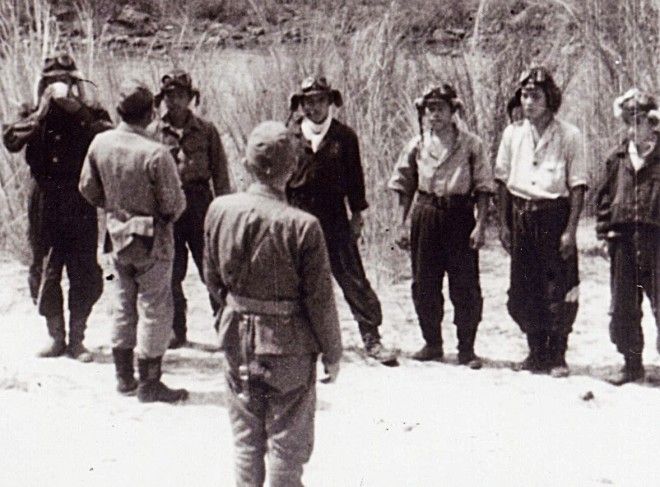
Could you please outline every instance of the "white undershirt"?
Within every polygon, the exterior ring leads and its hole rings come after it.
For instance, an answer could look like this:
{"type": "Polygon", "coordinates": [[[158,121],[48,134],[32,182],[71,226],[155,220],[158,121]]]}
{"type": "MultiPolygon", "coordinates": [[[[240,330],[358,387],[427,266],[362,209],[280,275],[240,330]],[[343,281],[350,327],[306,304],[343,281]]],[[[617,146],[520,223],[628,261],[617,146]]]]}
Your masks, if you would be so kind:
{"type": "Polygon", "coordinates": [[[630,159],[635,171],[639,171],[639,169],[643,166],[644,162],[644,158],[639,155],[636,145],[633,141],[629,141],[628,152],[630,159]]]}
{"type": "Polygon", "coordinates": [[[317,124],[307,118],[303,118],[301,125],[301,130],[304,137],[310,142],[313,152],[316,153],[321,142],[327,133],[329,129],[332,119],[331,113],[329,113],[325,120],[321,123],[317,124]]]}

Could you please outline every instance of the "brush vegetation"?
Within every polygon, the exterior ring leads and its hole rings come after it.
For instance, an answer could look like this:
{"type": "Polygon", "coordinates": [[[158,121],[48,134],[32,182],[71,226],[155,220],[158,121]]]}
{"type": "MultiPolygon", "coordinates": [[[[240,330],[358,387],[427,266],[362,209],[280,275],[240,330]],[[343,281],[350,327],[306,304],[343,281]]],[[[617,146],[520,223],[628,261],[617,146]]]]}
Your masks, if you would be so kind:
{"type": "MultiPolygon", "coordinates": [[[[660,65],[658,61],[659,2],[636,0],[609,2],[600,0],[476,1],[342,2],[313,11],[305,18],[308,41],[293,47],[275,43],[257,51],[222,50],[200,45],[192,49],[172,43],[163,54],[147,48],[126,52],[101,49],[103,32],[98,29],[100,11],[116,2],[84,2],[76,5],[80,38],[74,47],[62,37],[50,4],[44,0],[0,0],[0,119],[4,122],[14,121],[21,101],[31,100],[43,58],[58,48],[70,49],[84,74],[96,84],[99,99],[113,113],[119,84],[127,76],[140,77],[156,89],[161,73],[175,65],[189,70],[203,96],[198,112],[218,125],[229,155],[235,187],[244,188],[249,179],[240,162],[247,134],[261,119],[287,119],[288,97],[305,75],[323,73],[343,93],[345,104],[336,115],[356,129],[360,139],[370,208],[366,214],[363,252],[376,275],[388,279],[401,274],[408,264],[405,255],[393,248],[393,232],[400,218],[396,198],[385,186],[402,145],[419,130],[412,102],[426,83],[443,80],[454,84],[465,103],[464,122],[484,139],[493,160],[506,119],[505,107],[522,69],[532,64],[544,64],[553,70],[566,95],[560,116],[576,124],[582,130],[592,189],[597,186],[606,154],[619,138],[620,126],[612,117],[611,101],[622,91],[634,85],[656,92],[660,65]],[[415,33],[450,29],[459,25],[462,39],[453,51],[440,53],[408,42],[415,33]]],[[[0,148],[0,247],[26,259],[26,202],[29,174],[21,154],[13,155],[0,148]]],[[[303,6],[310,2],[217,2],[193,0],[178,21],[190,26],[201,16],[220,18],[224,15],[239,15],[242,8],[266,24],[282,4],[303,6]]],[[[586,213],[593,213],[593,191],[589,192],[586,213]]],[[[160,2],[145,2],[154,10],[166,8],[160,2]]]]}

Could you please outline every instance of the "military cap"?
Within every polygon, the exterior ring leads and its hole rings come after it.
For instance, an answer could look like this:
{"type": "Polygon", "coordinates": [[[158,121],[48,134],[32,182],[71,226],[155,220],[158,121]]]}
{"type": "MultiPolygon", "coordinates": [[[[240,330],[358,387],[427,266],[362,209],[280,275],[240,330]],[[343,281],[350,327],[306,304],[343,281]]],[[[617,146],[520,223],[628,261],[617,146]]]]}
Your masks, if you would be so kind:
{"type": "Polygon", "coordinates": [[[422,95],[415,99],[414,103],[418,111],[423,111],[426,106],[432,102],[443,101],[447,102],[453,112],[463,108],[463,103],[458,96],[456,90],[450,84],[444,83],[440,85],[431,85],[427,86],[422,95]]]}
{"type": "Polygon", "coordinates": [[[166,92],[175,90],[176,89],[182,89],[187,91],[191,97],[195,99],[197,106],[199,103],[200,94],[197,89],[193,87],[192,79],[189,73],[182,69],[176,68],[165,74],[161,79],[161,84],[159,93],[155,97],[155,103],[157,107],[161,102],[166,92]]]}
{"type": "Polygon", "coordinates": [[[138,116],[146,112],[151,107],[153,107],[154,98],[152,93],[146,84],[141,81],[134,79],[130,79],[123,82],[119,91],[119,102],[117,106],[117,112],[123,117],[129,117],[138,116]]]}
{"type": "Polygon", "coordinates": [[[282,175],[294,164],[293,150],[288,130],[283,123],[276,121],[265,121],[256,126],[249,135],[247,143],[245,163],[248,168],[258,179],[267,181],[282,175]]]}
{"type": "Polygon", "coordinates": [[[325,77],[306,77],[301,83],[299,91],[291,95],[290,100],[290,111],[294,112],[297,110],[303,98],[322,94],[326,94],[335,106],[340,107],[343,105],[343,99],[339,90],[332,88],[325,77]]]}

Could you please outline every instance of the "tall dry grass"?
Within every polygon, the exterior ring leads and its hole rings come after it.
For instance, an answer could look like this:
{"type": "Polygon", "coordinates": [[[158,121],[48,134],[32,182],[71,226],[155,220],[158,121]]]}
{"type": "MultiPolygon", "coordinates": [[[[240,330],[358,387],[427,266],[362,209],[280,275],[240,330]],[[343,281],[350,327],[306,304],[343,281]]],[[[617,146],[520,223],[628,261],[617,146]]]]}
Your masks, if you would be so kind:
{"type": "MultiPolygon", "coordinates": [[[[420,21],[425,29],[433,28],[433,15],[448,15],[467,3],[438,0],[434,2],[393,2],[378,16],[357,15],[350,1],[318,11],[318,17],[309,19],[310,40],[301,46],[287,47],[275,44],[259,51],[228,51],[198,46],[190,51],[174,45],[164,54],[147,49],[129,52],[109,52],[99,47],[104,39],[95,37],[93,12],[83,4],[78,10],[84,37],[76,47],[69,46],[84,73],[97,84],[100,101],[113,112],[118,84],[128,75],[142,78],[156,88],[161,73],[175,65],[190,70],[203,95],[199,113],[219,125],[230,159],[230,168],[238,190],[250,181],[240,161],[248,132],[261,120],[271,118],[286,120],[289,95],[305,75],[324,73],[343,94],[346,103],[335,115],[355,128],[360,138],[370,208],[367,212],[363,251],[376,275],[386,280],[401,275],[408,268],[407,256],[392,247],[392,234],[400,216],[394,196],[385,187],[402,144],[418,131],[412,101],[426,83],[444,80],[456,85],[466,105],[465,123],[482,137],[493,157],[507,120],[504,109],[522,69],[533,63],[544,63],[554,70],[567,98],[560,115],[581,127],[585,136],[585,152],[589,154],[590,186],[597,186],[602,158],[615,139],[619,126],[611,116],[610,100],[622,90],[633,84],[656,91],[658,76],[657,42],[658,34],[658,2],[635,0],[608,2],[604,0],[531,0],[522,14],[513,9],[519,2],[473,1],[474,27],[462,51],[449,55],[434,55],[424,49],[412,50],[405,44],[411,31],[420,21]],[[539,17],[552,30],[554,42],[539,45],[539,17]]],[[[30,99],[43,57],[63,42],[45,0],[0,0],[0,119],[13,121],[20,101],[30,99]]],[[[25,203],[28,174],[22,158],[0,149],[0,247],[25,255],[25,203]]],[[[261,3],[248,1],[265,23],[268,11],[259,10],[261,3]]],[[[193,20],[180,21],[189,28],[193,20]]]]}

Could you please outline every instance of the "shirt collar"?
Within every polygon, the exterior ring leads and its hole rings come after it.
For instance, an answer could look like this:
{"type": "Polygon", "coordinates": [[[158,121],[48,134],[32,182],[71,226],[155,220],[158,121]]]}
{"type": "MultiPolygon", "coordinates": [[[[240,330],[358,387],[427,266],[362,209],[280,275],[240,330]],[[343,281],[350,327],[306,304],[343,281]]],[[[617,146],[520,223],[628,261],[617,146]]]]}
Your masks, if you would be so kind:
{"type": "MultiPolygon", "coordinates": [[[[201,128],[198,118],[188,108],[185,120],[181,128],[186,131],[189,130],[195,130],[201,128]]],[[[171,118],[169,112],[167,112],[160,118],[165,125],[173,130],[177,130],[177,128],[173,126],[171,122],[171,118]]]]}
{"type": "Polygon", "coordinates": [[[280,201],[286,201],[286,197],[285,193],[278,190],[264,183],[259,182],[255,182],[250,185],[247,190],[248,193],[262,196],[280,201]]]}
{"type": "Polygon", "coordinates": [[[130,124],[122,121],[118,124],[117,129],[122,131],[135,133],[143,136],[148,137],[148,134],[146,129],[142,127],[135,125],[130,124]]]}

